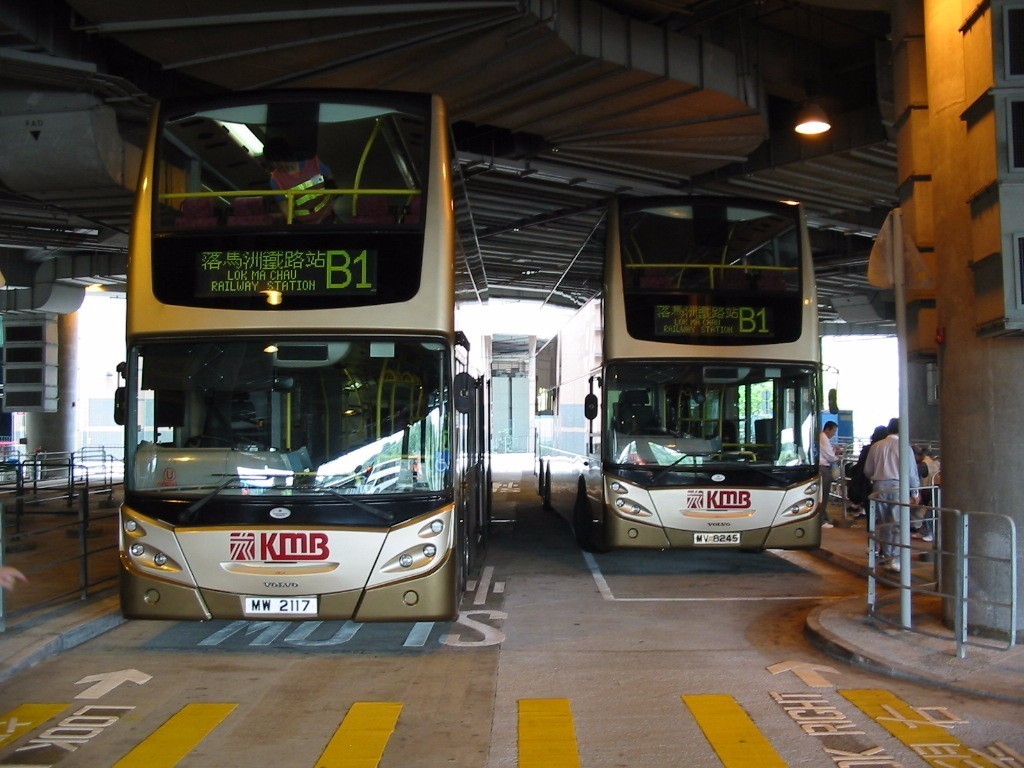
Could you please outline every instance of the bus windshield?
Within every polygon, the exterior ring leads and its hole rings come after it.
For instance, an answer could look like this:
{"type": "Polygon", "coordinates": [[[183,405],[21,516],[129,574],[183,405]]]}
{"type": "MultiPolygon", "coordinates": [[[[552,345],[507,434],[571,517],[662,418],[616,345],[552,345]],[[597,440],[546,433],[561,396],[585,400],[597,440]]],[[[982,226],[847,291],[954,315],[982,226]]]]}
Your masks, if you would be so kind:
{"type": "Polygon", "coordinates": [[[130,446],[128,482],[133,491],[185,496],[204,495],[215,489],[224,494],[386,494],[440,491],[450,486],[449,413],[445,404],[451,383],[444,341],[332,337],[328,340],[315,338],[281,340],[273,337],[141,343],[130,354],[129,382],[135,381],[137,444],[130,446]]]}
{"type": "Polygon", "coordinates": [[[808,365],[755,362],[664,361],[609,365],[605,407],[606,433],[604,461],[612,464],[685,469],[718,464],[743,464],[776,467],[790,467],[810,464],[815,437],[814,418],[814,395],[817,379],[815,369],[808,365]]]}
{"type": "Polygon", "coordinates": [[[348,101],[317,99],[312,95],[305,101],[282,97],[258,102],[239,101],[237,105],[219,103],[211,108],[164,115],[158,150],[158,197],[154,214],[155,230],[169,232],[202,230],[351,225],[406,228],[420,226],[427,158],[427,112],[398,108],[394,100],[377,103],[368,95],[348,101]]]}

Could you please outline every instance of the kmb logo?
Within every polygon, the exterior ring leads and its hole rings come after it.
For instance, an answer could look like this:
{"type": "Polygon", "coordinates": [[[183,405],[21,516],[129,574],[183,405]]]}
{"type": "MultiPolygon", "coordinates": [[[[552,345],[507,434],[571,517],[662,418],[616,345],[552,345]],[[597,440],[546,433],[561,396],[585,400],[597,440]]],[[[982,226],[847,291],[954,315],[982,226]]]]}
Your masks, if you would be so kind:
{"type": "Polygon", "coordinates": [[[328,540],[327,534],[322,532],[246,532],[231,532],[230,537],[231,560],[287,561],[308,560],[325,560],[329,557],[328,540]]]}
{"type": "Polygon", "coordinates": [[[751,496],[749,491],[743,490],[687,490],[686,509],[747,509],[751,507],[751,496]]]}

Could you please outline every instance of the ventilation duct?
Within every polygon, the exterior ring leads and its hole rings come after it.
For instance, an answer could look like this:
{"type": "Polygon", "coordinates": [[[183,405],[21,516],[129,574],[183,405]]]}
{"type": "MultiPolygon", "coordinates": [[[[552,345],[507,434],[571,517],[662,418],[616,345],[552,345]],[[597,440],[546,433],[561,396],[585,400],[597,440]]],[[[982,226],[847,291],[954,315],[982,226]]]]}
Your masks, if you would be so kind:
{"type": "Polygon", "coordinates": [[[91,94],[58,92],[14,91],[0,95],[0,143],[5,149],[0,155],[0,181],[12,190],[40,200],[56,200],[85,191],[87,197],[96,197],[98,191],[106,189],[112,194],[123,195],[130,184],[134,188],[138,165],[136,159],[130,172],[127,167],[127,158],[137,156],[137,151],[128,152],[118,130],[116,112],[91,94]]]}

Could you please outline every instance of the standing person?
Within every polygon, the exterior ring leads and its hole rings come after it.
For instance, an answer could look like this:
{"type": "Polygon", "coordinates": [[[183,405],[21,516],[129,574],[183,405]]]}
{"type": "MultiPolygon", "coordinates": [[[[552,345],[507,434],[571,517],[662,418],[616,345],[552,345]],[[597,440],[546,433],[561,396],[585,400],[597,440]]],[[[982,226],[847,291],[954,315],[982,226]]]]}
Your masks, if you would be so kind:
{"type": "Polygon", "coordinates": [[[27,582],[26,576],[19,570],[10,566],[0,566],[0,587],[12,591],[17,581],[27,582]]]}
{"type": "Polygon", "coordinates": [[[818,459],[821,482],[822,495],[818,510],[819,517],[823,528],[829,528],[833,527],[828,517],[827,508],[831,486],[833,481],[832,472],[833,466],[837,464],[839,460],[832,442],[838,430],[837,422],[830,420],[825,422],[819,436],[819,454],[818,459]]]}
{"type": "Polygon", "coordinates": [[[932,490],[940,483],[940,465],[929,448],[925,447],[915,449],[921,486],[920,495],[921,506],[915,510],[915,519],[919,520],[920,524],[914,535],[920,538],[925,542],[932,542],[934,538],[934,525],[936,513],[934,507],[936,501],[932,490]]]}
{"type": "MultiPolygon", "coordinates": [[[[899,501],[900,461],[899,438],[899,419],[892,418],[887,428],[888,435],[871,446],[865,465],[865,475],[873,482],[873,490],[880,495],[875,505],[876,515],[876,527],[882,525],[880,536],[880,547],[882,556],[889,559],[888,567],[895,572],[900,572],[900,562],[897,555],[899,539],[898,525],[902,508],[892,504],[899,501]]],[[[909,484],[911,488],[911,501],[917,504],[919,480],[916,463],[911,462],[909,484]]]]}
{"type": "Polygon", "coordinates": [[[858,510],[857,519],[865,518],[869,503],[869,495],[872,489],[870,480],[865,476],[865,466],[868,454],[872,445],[883,439],[889,434],[886,425],[879,425],[874,430],[870,438],[870,442],[862,447],[855,465],[851,472],[851,480],[848,491],[850,499],[858,510]]]}

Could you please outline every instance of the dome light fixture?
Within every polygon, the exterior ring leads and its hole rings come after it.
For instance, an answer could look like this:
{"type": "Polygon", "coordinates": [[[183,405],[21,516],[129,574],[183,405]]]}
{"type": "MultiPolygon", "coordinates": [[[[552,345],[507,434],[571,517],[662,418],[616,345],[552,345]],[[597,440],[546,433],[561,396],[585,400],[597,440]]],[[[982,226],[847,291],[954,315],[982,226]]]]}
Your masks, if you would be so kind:
{"type": "Polygon", "coordinates": [[[804,105],[799,114],[797,120],[794,130],[798,133],[805,135],[815,135],[824,133],[831,129],[831,124],[828,117],[825,112],[817,102],[813,101],[809,101],[804,105]]]}

